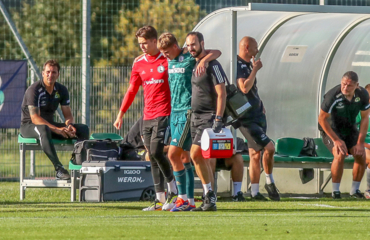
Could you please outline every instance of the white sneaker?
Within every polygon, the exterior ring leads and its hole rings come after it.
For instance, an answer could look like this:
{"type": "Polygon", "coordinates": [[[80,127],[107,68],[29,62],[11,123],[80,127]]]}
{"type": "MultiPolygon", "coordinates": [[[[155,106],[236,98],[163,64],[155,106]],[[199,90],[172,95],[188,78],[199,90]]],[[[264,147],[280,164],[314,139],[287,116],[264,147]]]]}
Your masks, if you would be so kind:
{"type": "Polygon", "coordinates": [[[366,199],[370,199],[370,190],[366,190],[364,194],[364,195],[366,199]]]}
{"type": "Polygon", "coordinates": [[[145,211],[158,211],[162,210],[163,204],[157,199],[155,199],[154,203],[153,203],[148,207],[141,210],[145,211]]]}
{"type": "Polygon", "coordinates": [[[176,204],[175,203],[177,199],[177,197],[178,195],[171,192],[168,196],[166,201],[162,208],[162,211],[169,211],[174,207],[175,207],[176,204]]]}

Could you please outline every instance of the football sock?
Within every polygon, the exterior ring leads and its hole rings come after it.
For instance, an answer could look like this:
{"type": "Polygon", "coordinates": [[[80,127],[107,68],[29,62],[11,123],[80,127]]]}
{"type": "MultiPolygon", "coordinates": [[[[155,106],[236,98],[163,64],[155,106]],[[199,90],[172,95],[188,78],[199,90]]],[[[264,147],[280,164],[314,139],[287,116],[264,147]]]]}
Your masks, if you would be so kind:
{"type": "Polygon", "coordinates": [[[270,174],[265,174],[266,176],[266,184],[270,184],[275,182],[274,181],[272,173],[270,174]]]}
{"type": "Polygon", "coordinates": [[[166,199],[165,196],[165,192],[157,192],[156,195],[156,199],[158,199],[161,203],[165,203],[166,199]]]}
{"type": "Polygon", "coordinates": [[[192,164],[189,162],[184,164],[186,173],[186,192],[189,199],[193,199],[194,201],[194,173],[192,168],[192,164]]]}
{"type": "Polygon", "coordinates": [[[189,198],[188,200],[190,205],[194,206],[195,204],[194,198],[189,198]]]}
{"type": "Polygon", "coordinates": [[[255,184],[251,184],[251,193],[252,197],[256,196],[259,191],[259,183],[253,183],[255,184]]]}
{"type": "Polygon", "coordinates": [[[241,191],[242,182],[233,182],[233,196],[234,196],[240,191],[241,191]]]}
{"type": "Polygon", "coordinates": [[[181,195],[180,193],[179,195],[177,196],[185,201],[189,200],[188,199],[186,194],[181,195]]]}
{"type": "Polygon", "coordinates": [[[175,180],[173,179],[172,181],[168,182],[167,181],[168,191],[173,193],[175,194],[178,194],[178,192],[175,180]]]}
{"type": "Polygon", "coordinates": [[[350,190],[350,195],[352,195],[356,193],[356,190],[358,190],[360,186],[360,183],[362,182],[354,181],[352,183],[351,192],[350,190]]]}
{"type": "Polygon", "coordinates": [[[208,193],[208,191],[212,191],[212,189],[211,182],[206,184],[202,184],[203,186],[203,188],[206,195],[208,193]]]}
{"type": "Polygon", "coordinates": [[[186,185],[187,181],[186,176],[185,169],[184,169],[180,171],[174,171],[174,177],[175,177],[178,190],[178,194],[181,195],[186,195],[186,185]]]}
{"type": "Polygon", "coordinates": [[[367,166],[366,173],[367,179],[366,177],[367,181],[367,190],[370,190],[370,168],[368,167],[367,166]]]}
{"type": "Polygon", "coordinates": [[[340,183],[334,183],[333,181],[332,186],[332,190],[333,192],[337,191],[341,191],[339,190],[340,186],[340,183]]]}

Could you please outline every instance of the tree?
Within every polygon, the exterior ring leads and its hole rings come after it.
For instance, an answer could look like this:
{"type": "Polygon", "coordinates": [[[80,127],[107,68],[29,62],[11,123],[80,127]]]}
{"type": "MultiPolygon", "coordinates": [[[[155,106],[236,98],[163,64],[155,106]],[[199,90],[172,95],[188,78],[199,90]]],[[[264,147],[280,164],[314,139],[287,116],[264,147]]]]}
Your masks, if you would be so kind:
{"type": "MultiPolygon", "coordinates": [[[[145,25],[151,25],[155,27],[159,34],[163,32],[172,32],[177,38],[180,44],[184,42],[186,34],[191,31],[201,18],[205,16],[205,12],[200,10],[199,5],[195,4],[194,0],[141,0],[139,6],[133,10],[129,9],[124,4],[115,22],[115,29],[118,35],[112,38],[112,43],[109,47],[113,55],[107,60],[101,60],[97,61],[97,65],[103,66],[106,65],[131,65],[134,58],[140,54],[140,50],[135,37],[136,30],[145,25]]],[[[107,41],[107,39],[102,39],[102,41],[107,41]]]]}

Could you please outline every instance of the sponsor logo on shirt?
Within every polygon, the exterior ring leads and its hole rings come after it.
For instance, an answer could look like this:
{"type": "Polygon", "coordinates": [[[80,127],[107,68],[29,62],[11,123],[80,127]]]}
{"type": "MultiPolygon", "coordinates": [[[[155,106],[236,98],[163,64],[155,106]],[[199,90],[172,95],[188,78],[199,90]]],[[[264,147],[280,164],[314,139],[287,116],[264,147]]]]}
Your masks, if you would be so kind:
{"type": "Polygon", "coordinates": [[[175,67],[174,65],[172,69],[168,69],[168,73],[170,74],[177,73],[185,73],[185,68],[175,68],[175,67]]]}
{"type": "Polygon", "coordinates": [[[355,99],[355,102],[359,102],[360,100],[359,96],[358,98],[357,96],[355,99]]]}
{"type": "Polygon", "coordinates": [[[40,106],[46,106],[46,101],[41,101],[40,106]]]}
{"type": "Polygon", "coordinates": [[[165,71],[165,67],[161,65],[159,66],[158,66],[157,70],[159,73],[163,73],[165,71]]]}
{"type": "Polygon", "coordinates": [[[242,70],[244,67],[248,67],[247,66],[246,64],[242,64],[241,66],[242,70]]]}
{"type": "Polygon", "coordinates": [[[344,104],[341,102],[340,101],[336,107],[338,109],[344,108],[344,104]]]}
{"type": "Polygon", "coordinates": [[[164,80],[162,79],[156,79],[152,78],[151,80],[147,81],[145,81],[145,85],[157,84],[164,83],[164,80]]]}
{"type": "Polygon", "coordinates": [[[145,70],[144,72],[143,70],[141,74],[143,75],[146,74],[145,70]]]}

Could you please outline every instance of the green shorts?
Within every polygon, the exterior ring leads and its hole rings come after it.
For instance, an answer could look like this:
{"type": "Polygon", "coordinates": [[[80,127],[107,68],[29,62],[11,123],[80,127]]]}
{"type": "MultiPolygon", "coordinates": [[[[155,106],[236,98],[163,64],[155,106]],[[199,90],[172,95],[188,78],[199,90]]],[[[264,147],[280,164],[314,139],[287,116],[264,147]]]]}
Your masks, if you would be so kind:
{"type": "Polygon", "coordinates": [[[192,142],[190,131],[190,118],[191,112],[189,111],[183,111],[179,112],[172,112],[171,115],[170,125],[171,133],[171,140],[170,145],[179,147],[186,151],[190,151],[190,149],[192,142]]]}

